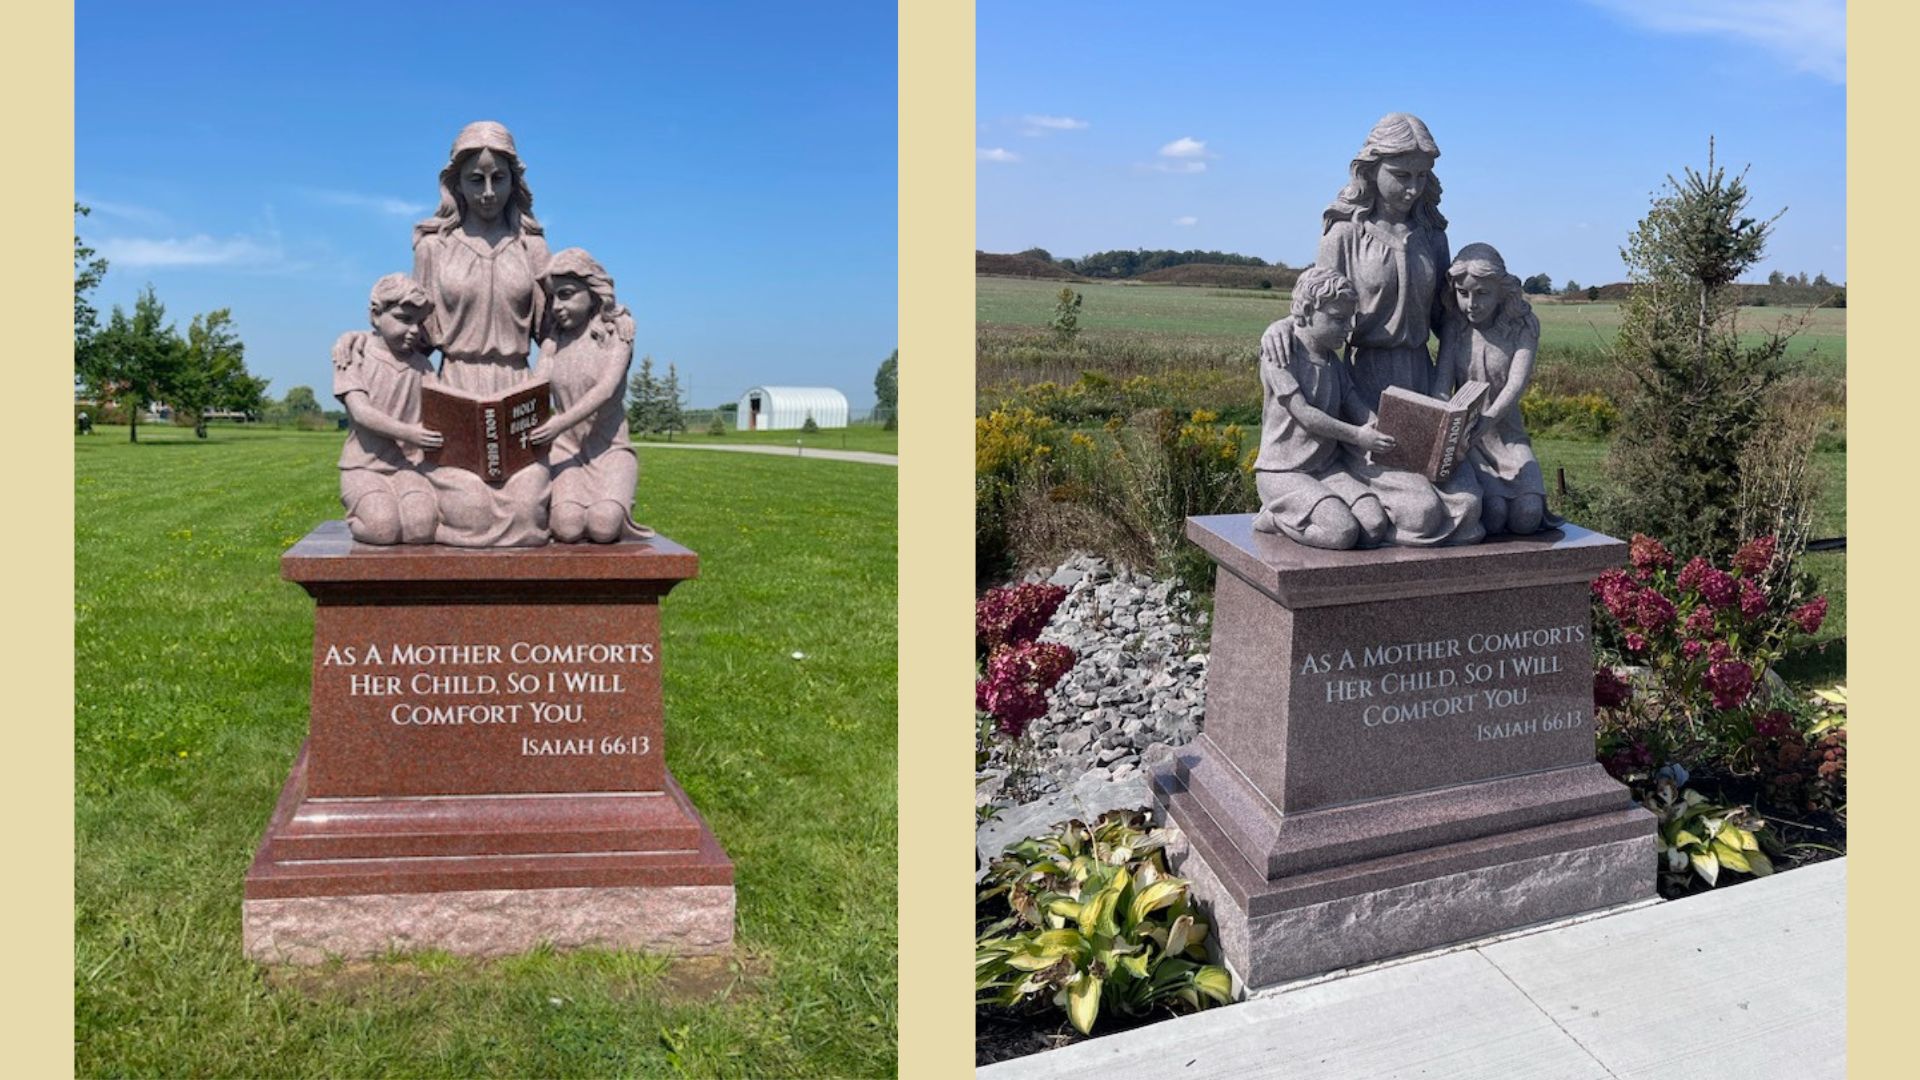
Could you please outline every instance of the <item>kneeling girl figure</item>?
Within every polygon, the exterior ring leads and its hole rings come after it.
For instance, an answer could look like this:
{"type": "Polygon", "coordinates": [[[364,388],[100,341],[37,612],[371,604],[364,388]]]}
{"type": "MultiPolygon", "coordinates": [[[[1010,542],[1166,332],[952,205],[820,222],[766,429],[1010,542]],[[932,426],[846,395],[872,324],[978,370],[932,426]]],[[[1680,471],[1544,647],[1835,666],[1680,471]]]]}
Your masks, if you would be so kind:
{"type": "Polygon", "coordinates": [[[1490,395],[1472,435],[1468,453],[1482,492],[1482,521],[1487,532],[1526,535],[1561,523],[1547,512],[1545,482],[1524,424],[1520,402],[1531,379],[1541,331],[1518,277],[1509,273],[1499,252],[1490,244],[1473,243],[1460,250],[1448,270],[1452,306],[1458,315],[1444,324],[1433,395],[1447,398],[1461,383],[1476,379],[1490,384],[1490,395]]]}
{"type": "Polygon", "coordinates": [[[630,313],[615,301],[612,278],[583,249],[569,248],[553,255],[544,274],[549,300],[547,329],[536,374],[549,378],[556,414],[528,434],[531,443],[553,443],[549,528],[555,541],[608,543],[650,537],[653,531],[630,520],[639,467],[622,405],[636,332],[630,313]]]}
{"type": "Polygon", "coordinates": [[[396,272],[376,281],[370,296],[371,330],[345,333],[333,347],[333,394],[343,403],[352,424],[339,461],[341,495],[351,535],[359,542],[384,545],[433,543],[438,519],[435,491],[423,473],[423,450],[441,447],[442,435],[421,425],[421,381],[434,373],[430,358],[419,351],[424,342],[422,325],[431,310],[431,300],[412,278],[396,272]]]}
{"type": "Polygon", "coordinates": [[[1358,295],[1351,281],[1332,269],[1317,266],[1303,272],[1293,288],[1291,315],[1272,324],[1262,338],[1259,366],[1263,391],[1263,421],[1254,475],[1262,507],[1254,522],[1255,530],[1279,533],[1307,546],[1336,549],[1379,545],[1390,534],[1390,523],[1377,496],[1345,469],[1340,444],[1349,444],[1366,453],[1390,449],[1395,441],[1371,425],[1357,426],[1338,420],[1343,411],[1364,417],[1368,411],[1348,401],[1353,389],[1347,366],[1338,355],[1352,329],[1358,295]]]}

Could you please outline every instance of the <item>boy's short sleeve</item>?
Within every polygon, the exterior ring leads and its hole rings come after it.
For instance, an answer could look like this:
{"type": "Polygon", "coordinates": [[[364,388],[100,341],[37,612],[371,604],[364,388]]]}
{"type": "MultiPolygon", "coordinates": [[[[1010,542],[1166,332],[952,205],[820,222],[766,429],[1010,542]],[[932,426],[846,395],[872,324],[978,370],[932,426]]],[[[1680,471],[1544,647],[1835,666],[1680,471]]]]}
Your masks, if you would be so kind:
{"type": "Polygon", "coordinates": [[[366,392],[368,388],[365,381],[364,354],[364,335],[359,332],[350,332],[339,339],[333,349],[333,396],[344,401],[347,394],[356,390],[366,392]]]}
{"type": "Polygon", "coordinates": [[[1277,399],[1284,399],[1300,392],[1301,388],[1296,378],[1284,365],[1277,360],[1263,359],[1261,364],[1262,378],[1268,393],[1277,399]]]}

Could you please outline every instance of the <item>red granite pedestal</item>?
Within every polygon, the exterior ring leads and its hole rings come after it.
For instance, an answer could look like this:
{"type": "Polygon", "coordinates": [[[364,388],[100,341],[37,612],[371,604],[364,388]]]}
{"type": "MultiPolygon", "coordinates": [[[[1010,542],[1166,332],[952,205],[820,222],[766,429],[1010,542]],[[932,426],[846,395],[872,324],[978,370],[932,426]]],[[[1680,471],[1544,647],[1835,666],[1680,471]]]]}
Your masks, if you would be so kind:
{"type": "Polygon", "coordinates": [[[321,525],[282,556],[282,575],[304,587],[316,600],[311,727],[246,877],[243,917],[245,952],[261,961],[303,963],[426,947],[482,956],[522,951],[542,943],[706,954],[731,947],[734,903],[732,866],[711,830],[665,767],[659,600],[676,584],[697,574],[697,556],[669,540],[492,551],[425,546],[359,546],[336,520],[321,525]]]}
{"type": "Polygon", "coordinates": [[[1623,542],[1575,527],[1461,547],[1324,552],[1252,530],[1248,514],[1189,518],[1188,534],[1218,565],[1204,734],[1151,777],[1157,798],[1189,844],[1178,868],[1212,912],[1221,950],[1243,985],[1256,988],[1655,896],[1654,818],[1594,762],[1589,589],[1595,575],[1626,560],[1623,542]]]}

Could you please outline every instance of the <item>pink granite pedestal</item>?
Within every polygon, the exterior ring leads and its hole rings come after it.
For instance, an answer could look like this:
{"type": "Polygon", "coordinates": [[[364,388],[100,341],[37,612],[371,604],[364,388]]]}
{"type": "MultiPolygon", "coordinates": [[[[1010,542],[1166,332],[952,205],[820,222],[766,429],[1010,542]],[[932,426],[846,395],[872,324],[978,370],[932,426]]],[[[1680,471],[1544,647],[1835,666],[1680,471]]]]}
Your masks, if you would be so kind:
{"type": "Polygon", "coordinates": [[[311,726],[245,879],[243,947],[257,961],[307,963],[431,947],[476,956],[518,952],[543,943],[707,954],[731,948],[734,906],[732,865],[713,833],[665,766],[659,601],[674,585],[697,574],[697,556],[669,540],[492,551],[425,546],[378,548],[354,543],[338,520],[321,525],[282,557],[282,574],[316,599],[311,726]]]}
{"type": "Polygon", "coordinates": [[[1655,896],[1654,819],[1594,762],[1589,592],[1593,577],[1625,560],[1624,543],[1575,527],[1465,547],[1322,551],[1251,530],[1251,515],[1189,518],[1188,534],[1218,565],[1205,733],[1152,775],[1157,800],[1188,839],[1179,868],[1212,912],[1221,951],[1244,985],[1256,988],[1655,896]]]}

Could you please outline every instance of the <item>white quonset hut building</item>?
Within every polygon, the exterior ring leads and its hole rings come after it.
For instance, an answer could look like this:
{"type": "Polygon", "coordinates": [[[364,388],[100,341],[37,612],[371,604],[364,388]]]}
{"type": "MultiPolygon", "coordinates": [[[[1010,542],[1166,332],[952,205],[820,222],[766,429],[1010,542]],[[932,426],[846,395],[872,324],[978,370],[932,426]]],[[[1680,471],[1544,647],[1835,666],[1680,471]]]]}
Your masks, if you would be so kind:
{"type": "Polygon", "coordinates": [[[849,409],[846,397],[835,388],[763,386],[748,389],[739,400],[735,428],[742,431],[799,430],[810,416],[819,428],[844,428],[848,425],[849,409]]]}

